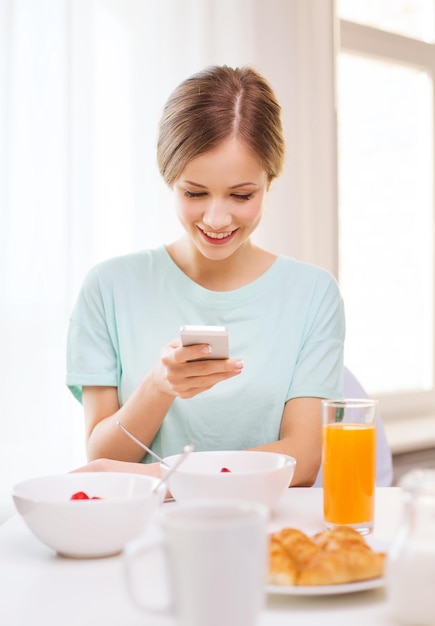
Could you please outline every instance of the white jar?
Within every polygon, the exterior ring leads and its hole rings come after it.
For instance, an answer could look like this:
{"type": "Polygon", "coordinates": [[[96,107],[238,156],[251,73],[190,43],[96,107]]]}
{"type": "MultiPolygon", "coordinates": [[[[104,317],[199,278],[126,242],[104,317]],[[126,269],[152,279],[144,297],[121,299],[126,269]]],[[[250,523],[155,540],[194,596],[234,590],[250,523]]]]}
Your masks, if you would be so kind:
{"type": "Polygon", "coordinates": [[[435,626],[435,470],[426,470],[418,469],[410,472],[403,477],[398,485],[403,489],[404,507],[403,519],[396,536],[389,550],[386,571],[387,596],[392,612],[399,623],[412,626],[435,626]]]}

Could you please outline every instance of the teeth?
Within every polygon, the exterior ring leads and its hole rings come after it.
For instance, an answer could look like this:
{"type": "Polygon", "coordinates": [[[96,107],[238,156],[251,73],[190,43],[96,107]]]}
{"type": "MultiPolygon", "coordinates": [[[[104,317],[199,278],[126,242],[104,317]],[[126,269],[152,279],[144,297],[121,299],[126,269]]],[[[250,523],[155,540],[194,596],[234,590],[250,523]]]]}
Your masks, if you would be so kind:
{"type": "Polygon", "coordinates": [[[209,237],[215,239],[223,239],[231,235],[232,233],[232,231],[231,231],[224,233],[216,233],[204,231],[205,234],[209,237]]]}

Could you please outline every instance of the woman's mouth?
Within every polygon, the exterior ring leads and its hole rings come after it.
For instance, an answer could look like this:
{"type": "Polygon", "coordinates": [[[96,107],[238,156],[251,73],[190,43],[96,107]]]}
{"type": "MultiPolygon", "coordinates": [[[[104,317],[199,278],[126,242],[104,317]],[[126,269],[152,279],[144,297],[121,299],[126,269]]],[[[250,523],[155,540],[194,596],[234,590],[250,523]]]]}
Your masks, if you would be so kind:
{"type": "Polygon", "coordinates": [[[213,245],[222,245],[226,243],[232,239],[238,229],[222,232],[206,231],[200,228],[199,229],[207,243],[211,243],[213,245]]]}

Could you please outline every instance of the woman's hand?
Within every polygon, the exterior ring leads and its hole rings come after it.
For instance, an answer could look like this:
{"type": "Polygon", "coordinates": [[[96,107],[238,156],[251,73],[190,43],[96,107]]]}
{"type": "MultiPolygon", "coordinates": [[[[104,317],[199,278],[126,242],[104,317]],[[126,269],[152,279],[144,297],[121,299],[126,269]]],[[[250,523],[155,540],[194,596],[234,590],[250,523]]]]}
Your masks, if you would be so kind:
{"type": "Polygon", "coordinates": [[[141,463],[122,461],[112,459],[98,458],[72,471],[72,473],[77,472],[111,472],[138,473],[160,478],[161,478],[160,463],[151,463],[147,464],[141,463]]]}
{"type": "Polygon", "coordinates": [[[160,381],[162,390],[171,395],[183,398],[191,398],[208,389],[220,382],[240,374],[243,369],[243,361],[239,359],[203,359],[210,351],[210,347],[206,344],[201,344],[184,347],[180,346],[180,340],[176,339],[162,349],[160,362],[156,366],[155,374],[160,381]]]}
{"type": "MultiPolygon", "coordinates": [[[[72,471],[71,473],[78,472],[120,472],[141,474],[159,478],[161,477],[160,463],[153,463],[147,464],[121,461],[110,459],[101,458],[92,461],[83,466],[72,471]]],[[[169,490],[166,490],[165,500],[171,500],[172,496],[169,490]]]]}

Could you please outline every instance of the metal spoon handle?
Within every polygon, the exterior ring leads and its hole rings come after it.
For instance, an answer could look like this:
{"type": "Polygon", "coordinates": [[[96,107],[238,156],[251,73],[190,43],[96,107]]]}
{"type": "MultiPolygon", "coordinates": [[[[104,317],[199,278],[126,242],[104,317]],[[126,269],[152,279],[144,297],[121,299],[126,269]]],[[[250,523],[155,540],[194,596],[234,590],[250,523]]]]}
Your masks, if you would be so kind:
{"type": "Polygon", "coordinates": [[[188,455],[193,451],[194,447],[192,444],[189,444],[184,447],[182,454],[176,463],[172,466],[168,472],[159,482],[154,488],[153,491],[157,491],[161,485],[167,482],[169,478],[172,474],[183,462],[188,455]]]}
{"type": "Polygon", "coordinates": [[[152,450],[144,444],[125,428],[122,423],[118,420],[116,423],[119,428],[131,439],[149,454],[157,460],[162,463],[166,466],[169,467],[167,463],[152,450]]]}

